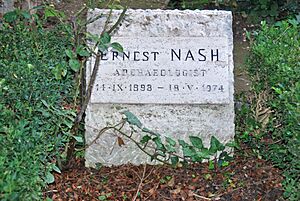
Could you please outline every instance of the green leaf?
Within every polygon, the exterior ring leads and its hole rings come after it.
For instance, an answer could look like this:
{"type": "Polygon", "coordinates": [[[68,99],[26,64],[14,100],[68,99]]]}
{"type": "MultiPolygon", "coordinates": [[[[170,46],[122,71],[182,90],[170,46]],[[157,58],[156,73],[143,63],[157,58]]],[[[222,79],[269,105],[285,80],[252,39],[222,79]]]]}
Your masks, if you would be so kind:
{"type": "Polygon", "coordinates": [[[65,16],[65,14],[64,13],[57,10],[50,6],[46,6],[44,13],[45,20],[46,19],[50,17],[64,18],[65,16]]]}
{"type": "Polygon", "coordinates": [[[174,147],[176,145],[176,141],[169,137],[165,137],[166,139],[166,141],[169,145],[174,147]]]}
{"type": "Polygon", "coordinates": [[[98,48],[100,52],[105,53],[108,51],[109,45],[107,44],[102,44],[98,45],[98,48]]]}
{"type": "Polygon", "coordinates": [[[72,50],[68,49],[66,49],[65,52],[67,56],[71,59],[74,59],[75,57],[75,56],[72,50]]]}
{"type": "Polygon", "coordinates": [[[76,59],[70,59],[69,61],[69,65],[72,70],[76,72],[78,72],[80,68],[81,64],[80,66],[80,62],[76,59]]]}
{"type": "Polygon", "coordinates": [[[183,149],[183,155],[186,157],[192,157],[196,155],[196,153],[195,149],[191,148],[193,147],[185,146],[187,147],[183,147],[182,151],[183,149]]]}
{"type": "Polygon", "coordinates": [[[61,171],[54,163],[52,169],[58,173],[61,173],[61,171]]]}
{"type": "Polygon", "coordinates": [[[140,141],[141,144],[145,144],[146,143],[150,140],[151,140],[151,137],[149,135],[145,135],[145,137],[144,135],[140,141]]]}
{"type": "Polygon", "coordinates": [[[180,146],[181,145],[182,147],[186,147],[191,146],[183,140],[179,140],[181,139],[178,140],[180,146]]]}
{"type": "Polygon", "coordinates": [[[156,137],[152,139],[154,140],[152,141],[154,141],[156,145],[156,149],[160,150],[164,152],[166,151],[166,149],[162,143],[161,138],[160,137],[156,137]]]}
{"type": "Polygon", "coordinates": [[[126,120],[129,124],[137,126],[138,128],[142,128],[142,124],[138,118],[132,113],[130,111],[126,111],[122,113],[126,116],[126,120]]]}
{"type": "Polygon", "coordinates": [[[189,138],[193,146],[199,149],[202,149],[204,147],[203,144],[202,139],[196,136],[189,136],[189,138]]]}
{"type": "Polygon", "coordinates": [[[79,143],[83,143],[83,137],[81,136],[73,136],[74,139],[79,143]]]}
{"type": "Polygon", "coordinates": [[[124,50],[121,44],[120,44],[116,42],[115,42],[111,44],[111,47],[115,50],[122,53],[124,50]]]}
{"type": "Polygon", "coordinates": [[[212,135],[211,139],[209,151],[212,153],[217,153],[217,151],[223,151],[225,148],[225,146],[219,142],[219,140],[213,136],[212,135]]]}
{"type": "Polygon", "coordinates": [[[92,42],[96,42],[100,41],[99,35],[95,34],[87,33],[86,34],[87,39],[94,41],[92,42]]]}
{"type": "Polygon", "coordinates": [[[44,14],[45,19],[47,19],[49,17],[58,17],[59,16],[59,12],[53,8],[49,6],[48,5],[45,9],[44,14]]]}
{"type": "Polygon", "coordinates": [[[83,57],[89,57],[90,55],[90,53],[86,50],[83,49],[79,51],[78,54],[83,57]]]}
{"type": "Polygon", "coordinates": [[[48,103],[44,100],[42,99],[41,101],[45,107],[46,106],[48,109],[49,107],[48,103]]]}
{"type": "Polygon", "coordinates": [[[50,184],[54,182],[55,180],[54,176],[51,172],[47,172],[46,174],[45,181],[47,184],[50,184]]]}
{"type": "Polygon", "coordinates": [[[204,159],[210,159],[211,155],[210,151],[207,149],[205,148],[201,150],[202,151],[197,152],[197,156],[204,159]]]}
{"type": "Polygon", "coordinates": [[[3,18],[6,22],[11,23],[18,19],[18,15],[17,10],[13,10],[15,11],[6,12],[8,13],[4,14],[3,18]]]}
{"type": "Polygon", "coordinates": [[[171,146],[168,144],[166,144],[165,147],[167,151],[167,152],[172,153],[176,152],[176,149],[172,146],[171,146]]]}
{"type": "Polygon", "coordinates": [[[236,148],[239,148],[239,144],[238,143],[234,141],[231,141],[225,144],[226,147],[236,148]]]}
{"type": "Polygon", "coordinates": [[[61,64],[57,64],[52,70],[52,72],[57,80],[61,80],[61,78],[66,76],[67,72],[67,70],[64,65],[60,63],[61,64]]]}
{"type": "Polygon", "coordinates": [[[29,11],[22,11],[21,14],[25,19],[30,19],[31,17],[31,15],[29,11]]]}
{"type": "Polygon", "coordinates": [[[111,40],[111,36],[106,32],[104,32],[100,39],[100,42],[102,45],[109,44],[111,40]]]}
{"type": "Polygon", "coordinates": [[[179,160],[178,156],[173,156],[169,159],[171,159],[171,163],[173,167],[176,167],[179,161],[179,160]]]}
{"type": "Polygon", "coordinates": [[[209,162],[209,170],[213,170],[215,167],[214,168],[214,163],[211,159],[209,162]]]}
{"type": "Polygon", "coordinates": [[[143,126],[142,131],[156,136],[160,136],[160,134],[156,133],[149,129],[145,127],[144,128],[143,126]]]}
{"type": "Polygon", "coordinates": [[[229,162],[227,161],[223,161],[221,165],[223,167],[227,167],[229,164],[229,162]]]}
{"type": "Polygon", "coordinates": [[[77,54],[83,57],[87,57],[91,55],[90,54],[89,51],[88,51],[81,45],[77,47],[76,52],[77,54]]]}
{"type": "Polygon", "coordinates": [[[102,195],[97,198],[101,201],[103,201],[107,200],[107,199],[106,195],[102,195]]]}

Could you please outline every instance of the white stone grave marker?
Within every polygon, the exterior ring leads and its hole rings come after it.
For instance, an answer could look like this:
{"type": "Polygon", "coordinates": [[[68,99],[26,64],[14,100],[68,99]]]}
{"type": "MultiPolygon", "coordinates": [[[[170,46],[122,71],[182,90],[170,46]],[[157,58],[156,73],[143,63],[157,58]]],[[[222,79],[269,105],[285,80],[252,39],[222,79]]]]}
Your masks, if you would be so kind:
{"type": "MultiPolygon", "coordinates": [[[[118,123],[122,117],[121,112],[127,110],[138,116],[145,126],[163,135],[188,141],[188,135],[200,136],[208,146],[212,134],[224,144],[234,138],[233,67],[233,60],[232,17],[231,12],[225,11],[132,10],[128,10],[120,26],[113,34],[112,41],[121,43],[124,48],[124,52],[109,51],[103,56],[89,105],[86,114],[86,144],[90,143],[97,137],[99,130],[106,126],[118,123]]],[[[117,142],[117,134],[109,131],[100,136],[86,151],[86,165],[94,167],[97,162],[108,166],[129,163],[135,164],[150,163],[150,158],[139,150],[133,143],[123,138],[125,145],[119,146],[117,142]]],[[[88,26],[87,30],[93,34],[100,34],[107,18],[103,17],[88,26]]],[[[91,58],[87,65],[87,83],[93,67],[94,58],[91,58]]],[[[88,19],[102,12],[106,16],[109,10],[95,10],[88,13],[88,19]]],[[[110,26],[116,21],[122,11],[113,11],[110,26]]]]}

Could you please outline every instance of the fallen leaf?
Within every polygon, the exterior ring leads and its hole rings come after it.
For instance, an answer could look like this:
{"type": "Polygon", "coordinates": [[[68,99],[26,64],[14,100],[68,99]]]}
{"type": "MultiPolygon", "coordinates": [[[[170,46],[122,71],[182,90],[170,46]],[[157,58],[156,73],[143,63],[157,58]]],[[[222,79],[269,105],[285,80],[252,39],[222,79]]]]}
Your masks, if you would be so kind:
{"type": "Polygon", "coordinates": [[[176,189],[169,191],[173,194],[179,194],[181,191],[181,187],[178,186],[176,189]]]}
{"type": "Polygon", "coordinates": [[[173,176],[168,182],[167,184],[169,187],[173,187],[175,183],[175,178],[173,176]]]}
{"type": "Polygon", "coordinates": [[[125,144],[122,138],[118,136],[117,139],[118,144],[121,148],[122,145],[126,145],[125,144]]]}

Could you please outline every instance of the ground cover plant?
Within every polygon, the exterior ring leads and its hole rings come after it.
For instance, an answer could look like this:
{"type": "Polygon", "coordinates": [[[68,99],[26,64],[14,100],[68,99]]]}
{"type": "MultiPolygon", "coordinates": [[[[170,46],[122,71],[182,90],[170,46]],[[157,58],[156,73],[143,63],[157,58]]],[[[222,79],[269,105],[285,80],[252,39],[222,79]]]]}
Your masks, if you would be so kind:
{"type": "Polygon", "coordinates": [[[253,79],[253,90],[256,94],[252,101],[253,105],[253,120],[257,123],[250,132],[252,133],[252,137],[257,140],[255,145],[260,154],[273,162],[278,167],[284,170],[285,181],[283,183],[285,190],[284,196],[290,200],[300,200],[300,187],[299,183],[300,179],[300,127],[299,123],[300,117],[300,81],[300,60],[299,56],[300,52],[300,39],[299,30],[300,32],[299,20],[291,19],[290,20],[279,22],[272,26],[269,26],[263,21],[261,31],[255,37],[255,41],[252,45],[251,51],[251,55],[249,59],[248,69],[253,79]]]}
{"type": "Polygon", "coordinates": [[[267,20],[270,22],[275,22],[279,20],[285,19],[287,16],[299,13],[300,9],[298,0],[170,0],[169,6],[174,8],[183,9],[214,9],[216,8],[221,9],[230,10],[234,12],[240,13],[244,16],[248,15],[250,20],[250,21],[258,23],[262,20],[267,20]]]}
{"type": "Polygon", "coordinates": [[[43,187],[48,183],[53,182],[54,178],[51,172],[54,170],[60,172],[56,164],[58,158],[64,157],[62,153],[65,144],[71,139],[70,129],[73,122],[75,113],[70,104],[74,97],[73,86],[73,76],[70,68],[65,61],[65,51],[70,45],[70,39],[63,28],[58,27],[51,29],[46,29],[41,26],[42,19],[38,19],[39,15],[32,15],[27,11],[16,10],[4,16],[2,27],[0,29],[0,126],[0,200],[40,200],[43,187]],[[64,79],[57,79],[55,75],[58,68],[63,70],[64,79]]]}

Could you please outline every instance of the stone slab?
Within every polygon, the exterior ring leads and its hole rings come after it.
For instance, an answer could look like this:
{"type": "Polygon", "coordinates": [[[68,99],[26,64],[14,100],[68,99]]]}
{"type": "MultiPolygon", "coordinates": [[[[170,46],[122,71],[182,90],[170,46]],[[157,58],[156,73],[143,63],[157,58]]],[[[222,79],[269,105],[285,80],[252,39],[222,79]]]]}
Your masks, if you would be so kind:
{"type": "Polygon", "coordinates": [[[14,0],[0,0],[0,14],[4,15],[6,12],[11,11],[14,9],[14,0]]]}
{"type": "MultiPolygon", "coordinates": [[[[123,138],[125,145],[119,146],[117,142],[118,133],[110,131],[98,136],[99,130],[108,125],[113,125],[121,121],[123,111],[128,110],[136,115],[146,127],[166,136],[188,141],[188,136],[194,135],[201,137],[207,146],[212,135],[224,143],[233,139],[234,135],[233,72],[233,61],[232,16],[230,11],[217,11],[139,10],[128,10],[120,26],[113,34],[112,40],[123,43],[126,51],[126,46],[130,52],[134,49],[152,51],[162,51],[161,61],[156,64],[154,61],[138,65],[139,61],[122,62],[120,56],[119,60],[112,61],[112,55],[107,55],[108,61],[102,61],[100,65],[100,71],[96,80],[98,86],[94,88],[92,99],[88,106],[85,119],[86,143],[90,144],[97,136],[96,142],[89,146],[85,154],[86,166],[95,167],[97,162],[107,166],[130,163],[134,164],[151,163],[150,158],[143,153],[131,142],[127,139],[123,138]],[[204,77],[203,81],[197,77],[191,76],[187,78],[182,76],[177,79],[171,76],[165,79],[161,77],[154,79],[149,77],[132,74],[121,76],[113,76],[117,69],[127,68],[132,69],[168,69],[173,70],[172,65],[180,70],[186,68],[194,70],[196,68],[210,70],[204,77]],[[207,50],[220,48],[220,61],[201,62],[191,61],[181,62],[171,65],[169,52],[170,48],[180,48],[197,52],[202,45],[207,50]],[[222,90],[213,93],[197,90],[184,91],[183,87],[189,88],[185,83],[201,88],[203,84],[224,85],[222,90]],[[167,88],[154,92],[135,91],[130,96],[127,87],[125,92],[125,83],[129,89],[131,84],[137,84],[137,89],[144,89],[142,85],[150,82],[155,89],[161,85],[167,88]],[[174,93],[168,89],[169,84],[180,85],[182,92],[174,93]],[[117,82],[122,84],[122,90],[112,90],[117,82]],[[104,91],[100,88],[104,85],[104,91]],[[166,42],[167,38],[171,41],[166,42]]],[[[95,10],[88,12],[88,19],[100,14],[105,16],[87,26],[87,30],[94,34],[99,34],[103,29],[109,10],[95,10]]],[[[94,57],[87,62],[87,83],[94,63],[94,57]]],[[[121,11],[113,11],[108,28],[116,21],[121,11]]],[[[142,135],[136,133],[135,138],[139,139],[142,135]]],[[[130,127],[123,128],[129,132],[130,127]]],[[[201,55],[196,55],[202,59],[201,55]]]]}
{"type": "Polygon", "coordinates": [[[121,43],[124,48],[124,52],[109,51],[103,56],[101,65],[92,94],[91,103],[125,103],[142,104],[146,103],[161,104],[224,104],[229,103],[229,85],[230,83],[228,67],[228,47],[226,37],[130,37],[114,37],[113,41],[121,43]]]}

